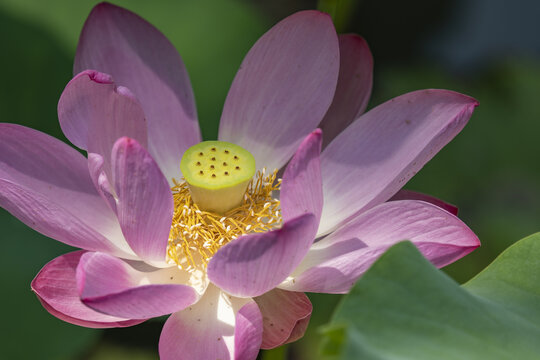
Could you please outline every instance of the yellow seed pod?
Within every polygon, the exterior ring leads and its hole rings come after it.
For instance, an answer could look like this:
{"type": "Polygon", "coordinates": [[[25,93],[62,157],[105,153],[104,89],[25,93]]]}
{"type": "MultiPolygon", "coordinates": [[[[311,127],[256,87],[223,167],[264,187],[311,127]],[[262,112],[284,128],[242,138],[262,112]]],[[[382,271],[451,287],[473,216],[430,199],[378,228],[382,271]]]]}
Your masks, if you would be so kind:
{"type": "Polygon", "coordinates": [[[192,198],[201,210],[215,212],[221,214],[240,205],[249,182],[255,173],[255,159],[248,151],[237,145],[221,141],[205,141],[190,147],[184,154],[181,161],[180,167],[184,177],[189,186],[192,198]]]}

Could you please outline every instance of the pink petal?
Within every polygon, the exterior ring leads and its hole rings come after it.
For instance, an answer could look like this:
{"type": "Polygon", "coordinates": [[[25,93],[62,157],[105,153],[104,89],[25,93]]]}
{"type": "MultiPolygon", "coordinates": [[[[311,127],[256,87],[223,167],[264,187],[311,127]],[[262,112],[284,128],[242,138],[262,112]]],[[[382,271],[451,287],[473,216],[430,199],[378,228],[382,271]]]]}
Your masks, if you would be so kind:
{"type": "Polygon", "coordinates": [[[140,101],[148,122],[148,140],[149,150],[168,180],[181,177],[179,166],[182,155],[187,148],[199,142],[201,138],[196,116],[196,110],[192,90],[187,72],[180,57],[172,44],[155,28],[143,19],[129,11],[108,3],[101,3],[93,9],[86,22],[81,34],[75,58],[74,73],[89,69],[95,69],[111,75],[117,83],[130,89],[140,101]]]}
{"type": "Polygon", "coordinates": [[[323,213],[319,233],[324,235],[356,214],[387,200],[393,195],[428,161],[464,127],[478,103],[473,99],[464,95],[444,90],[421,90],[397,97],[375,108],[363,115],[354,122],[342,133],[333,140],[321,155],[324,201],[323,213]]]}
{"type": "Polygon", "coordinates": [[[58,106],[58,113],[60,124],[65,135],[72,143],[90,153],[100,154],[104,160],[104,171],[110,179],[111,174],[110,161],[110,154],[115,141],[122,136],[127,136],[135,139],[144,146],[147,146],[147,134],[145,117],[141,105],[125,87],[117,87],[110,76],[91,70],[86,70],[76,75],[67,85],[60,98],[58,106]]]}
{"type": "Polygon", "coordinates": [[[89,176],[86,159],[76,151],[59,140],[34,130],[17,125],[4,123],[0,125],[0,205],[28,226],[41,233],[69,245],[86,249],[108,252],[128,257],[134,256],[124,240],[118,223],[114,214],[102,200],[96,191],[89,176]]]}
{"type": "Polygon", "coordinates": [[[311,214],[307,214],[285,222],[281,229],[263,233],[254,233],[243,236],[227,244],[216,253],[209,262],[207,270],[210,281],[229,293],[241,297],[252,297],[261,295],[277,286],[295,269],[307,252],[313,242],[316,229],[315,217],[311,214]]]}
{"type": "Polygon", "coordinates": [[[368,104],[372,89],[373,71],[373,58],[366,41],[360,36],[353,34],[339,35],[340,59],[339,77],[336,90],[333,101],[324,118],[319,125],[324,134],[323,143],[324,148],[342,131],[365,111],[368,104]]]}
{"type": "Polygon", "coordinates": [[[322,185],[320,165],[320,154],[322,139],[322,133],[318,128],[306,137],[287,166],[283,176],[283,178],[280,195],[282,216],[284,221],[286,221],[306,213],[310,213],[315,215],[317,224],[319,222],[323,204],[322,185]]]}
{"type": "Polygon", "coordinates": [[[214,286],[210,285],[202,299],[194,305],[180,312],[175,313],[168,319],[163,328],[159,343],[159,353],[162,360],[192,359],[251,360],[256,359],[262,336],[262,317],[253,300],[236,298],[229,295],[214,286]]]}
{"type": "MultiPolygon", "coordinates": [[[[195,302],[198,298],[193,288],[189,286],[177,283],[173,276],[164,276],[158,277],[158,283],[151,281],[154,274],[164,270],[138,271],[121,259],[102,253],[86,253],[81,257],[76,274],[78,290],[83,303],[92,308],[103,313],[120,317],[139,319],[145,319],[169,314],[183,309],[195,302]]],[[[173,274],[170,270],[166,275],[173,274]]]]}
{"type": "Polygon", "coordinates": [[[362,273],[388,248],[399,241],[408,240],[412,241],[429,261],[438,267],[446,266],[471,252],[480,245],[478,238],[463,222],[453,215],[432,204],[422,201],[408,200],[383,203],[358,216],[345,225],[313,245],[308,254],[292,275],[280,288],[296,291],[335,293],[346,293],[362,273]]]}
{"type": "Polygon", "coordinates": [[[311,317],[306,317],[306,318],[299,320],[293,328],[289,337],[285,342],[286,344],[294,342],[302,338],[304,335],[306,331],[309,324],[310,318],[311,317]]]}
{"type": "Polygon", "coordinates": [[[428,202],[441,208],[447,211],[456,216],[458,215],[458,207],[454,205],[447,203],[444,201],[426,194],[409,190],[402,189],[389,199],[389,201],[404,200],[419,200],[423,201],[428,202]]]}
{"type": "Polygon", "coordinates": [[[114,145],[112,156],[114,183],[118,198],[117,205],[117,215],[125,237],[130,246],[137,255],[146,261],[165,262],[166,253],[174,206],[172,194],[167,181],[149,153],[139,144],[135,140],[128,138],[120,138],[114,145]]]}
{"type": "Polygon", "coordinates": [[[256,359],[261,345],[263,330],[263,321],[261,312],[257,304],[253,301],[244,305],[238,312],[236,317],[234,347],[235,351],[234,356],[235,360],[256,359]]]}
{"type": "Polygon", "coordinates": [[[270,349],[275,348],[289,342],[295,341],[302,337],[307,327],[312,311],[312,306],[310,300],[304,293],[298,292],[292,292],[279,289],[275,289],[254,299],[260,309],[263,319],[263,338],[261,348],[266,349],[270,349]]]}
{"type": "Polygon", "coordinates": [[[220,124],[219,139],[237,144],[245,148],[254,155],[258,168],[266,167],[270,170],[281,168],[292,156],[304,137],[317,127],[330,105],[336,86],[339,67],[339,50],[337,37],[331,19],[328,15],[315,11],[302,11],[283,20],[261,37],[246,56],[234,80],[226,100],[220,124]]]}
{"type": "Polygon", "coordinates": [[[80,257],[86,253],[83,251],[76,251],[58,257],[44,266],[32,282],[31,287],[46,310],[56,317],[70,323],[81,326],[94,328],[122,327],[136,325],[145,320],[132,320],[124,318],[111,316],[96,311],[88,307],[81,302],[77,289],[75,274],[80,257]]]}
{"type": "Polygon", "coordinates": [[[109,206],[109,207],[116,215],[117,211],[115,192],[113,187],[110,182],[108,177],[104,170],[104,160],[102,156],[98,154],[90,153],[88,155],[88,166],[89,172],[93,182],[96,189],[103,199],[109,206]]]}

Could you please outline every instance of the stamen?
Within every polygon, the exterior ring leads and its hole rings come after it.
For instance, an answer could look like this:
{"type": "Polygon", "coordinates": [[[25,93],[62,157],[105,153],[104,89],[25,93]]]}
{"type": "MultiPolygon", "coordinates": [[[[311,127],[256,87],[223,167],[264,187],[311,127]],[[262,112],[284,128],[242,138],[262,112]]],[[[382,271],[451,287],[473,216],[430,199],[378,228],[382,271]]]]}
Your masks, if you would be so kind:
{"type": "Polygon", "coordinates": [[[276,179],[277,170],[266,176],[260,170],[250,182],[241,205],[223,214],[200,210],[197,205],[193,202],[187,182],[178,182],[173,178],[174,185],[172,189],[175,207],[167,251],[169,261],[188,271],[193,271],[206,266],[213,255],[224,245],[244,234],[255,232],[266,232],[281,226],[282,221],[279,200],[273,198],[271,193],[280,189],[281,181],[276,179]]]}

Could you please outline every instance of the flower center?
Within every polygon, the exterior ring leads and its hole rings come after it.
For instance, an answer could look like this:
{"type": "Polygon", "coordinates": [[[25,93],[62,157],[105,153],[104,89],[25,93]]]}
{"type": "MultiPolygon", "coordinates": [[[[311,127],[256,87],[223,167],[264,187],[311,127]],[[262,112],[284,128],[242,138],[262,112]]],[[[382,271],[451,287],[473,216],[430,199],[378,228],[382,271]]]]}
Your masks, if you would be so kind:
{"type": "Polygon", "coordinates": [[[253,156],[246,150],[236,145],[219,141],[206,141],[189,148],[184,155],[181,162],[181,168],[185,181],[179,182],[173,179],[175,185],[172,188],[175,207],[167,251],[168,259],[184,270],[194,270],[206,265],[212,256],[224,245],[242,235],[252,232],[265,232],[280,226],[282,221],[279,200],[272,197],[273,192],[279,190],[282,179],[276,179],[277,170],[267,175],[264,170],[255,174],[255,162],[253,156]]]}
{"type": "Polygon", "coordinates": [[[183,155],[180,166],[185,179],[189,186],[193,200],[200,209],[223,214],[241,203],[248,184],[255,172],[255,161],[252,155],[240,146],[221,141],[205,141],[191,147],[183,155]]]}

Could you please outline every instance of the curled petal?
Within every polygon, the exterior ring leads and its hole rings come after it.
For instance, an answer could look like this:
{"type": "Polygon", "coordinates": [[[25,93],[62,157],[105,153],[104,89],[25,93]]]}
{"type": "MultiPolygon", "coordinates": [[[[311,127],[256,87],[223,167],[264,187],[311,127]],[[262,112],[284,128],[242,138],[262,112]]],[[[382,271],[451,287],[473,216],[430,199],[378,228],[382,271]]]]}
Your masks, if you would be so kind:
{"type": "Polygon", "coordinates": [[[112,154],[112,160],[114,185],[118,198],[117,205],[117,215],[125,238],[135,253],[148,262],[164,263],[166,258],[166,251],[173,213],[174,203],[171,191],[167,181],[149,153],[139,144],[135,140],[128,138],[121,138],[115,143],[112,154]]]}
{"type": "Polygon", "coordinates": [[[76,269],[81,257],[86,251],[76,251],[58,257],[44,266],[32,282],[31,287],[46,310],[56,317],[70,323],[81,326],[93,328],[125,327],[135,325],[145,321],[144,319],[135,320],[127,318],[117,317],[104,314],[88,307],[82,303],[77,289],[76,276],[76,269]]]}
{"type": "Polygon", "coordinates": [[[87,69],[94,69],[111,75],[117,83],[130,89],[139,100],[146,116],[148,133],[148,149],[169,181],[181,177],[179,166],[182,155],[188,147],[200,142],[201,138],[196,116],[196,107],[187,71],[176,49],[156,28],[132,12],[108,3],[102,3],[93,8],[83,28],[79,41],[75,58],[74,72],[78,73],[87,69]]]}
{"type": "Polygon", "coordinates": [[[138,319],[143,319],[165,315],[181,310],[197,301],[198,297],[193,287],[181,284],[185,280],[176,268],[168,269],[155,269],[148,271],[138,271],[123,260],[103,253],[87,253],[82,256],[78,266],[76,275],[79,294],[83,303],[100,312],[114,316],[138,319]]]}
{"type": "Polygon", "coordinates": [[[315,217],[311,214],[306,214],[286,222],[281,229],[263,233],[255,233],[242,236],[224,246],[213,256],[208,265],[208,276],[210,281],[229,293],[241,297],[252,297],[261,295],[275,287],[284,280],[301,261],[309,249],[314,239],[313,235],[316,230],[315,217]]]}
{"type": "Polygon", "coordinates": [[[60,98],[58,106],[58,115],[60,124],[65,135],[73,144],[88,152],[101,155],[104,161],[103,168],[109,179],[111,175],[110,155],[115,142],[119,137],[127,136],[135,139],[144,146],[147,146],[147,133],[145,117],[141,105],[128,89],[116,86],[110,76],[91,70],[86,70],[76,75],[67,85],[60,98]]]}
{"type": "Polygon", "coordinates": [[[308,325],[312,310],[312,306],[310,301],[304,293],[287,291],[279,289],[275,289],[267,293],[254,299],[259,307],[263,317],[263,338],[261,348],[266,349],[271,349],[282,345],[286,343],[295,341],[302,337],[308,325]]]}

